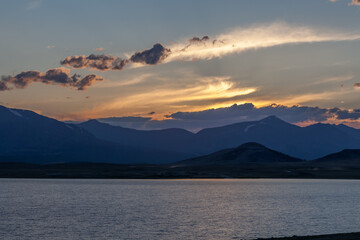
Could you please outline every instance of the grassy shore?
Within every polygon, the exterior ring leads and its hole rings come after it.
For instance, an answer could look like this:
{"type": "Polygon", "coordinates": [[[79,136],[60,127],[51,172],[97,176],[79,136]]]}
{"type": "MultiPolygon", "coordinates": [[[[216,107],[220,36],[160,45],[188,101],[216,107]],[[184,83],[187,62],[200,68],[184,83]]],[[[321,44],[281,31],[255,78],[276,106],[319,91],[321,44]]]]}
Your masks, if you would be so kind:
{"type": "Polygon", "coordinates": [[[360,240],[360,232],[358,233],[353,233],[333,234],[326,235],[306,236],[295,236],[291,237],[275,238],[269,238],[263,239],[265,238],[256,239],[259,240],[360,240]]]}
{"type": "Polygon", "coordinates": [[[0,163],[0,178],[102,178],[125,179],[165,179],[174,178],[178,179],[191,178],[281,178],[334,179],[360,179],[360,166],[356,165],[301,162],[303,163],[287,163],[257,164],[253,163],[241,164],[233,166],[191,166],[187,167],[166,165],[127,165],[96,163],[69,163],[41,165],[24,163],[0,163]]]}

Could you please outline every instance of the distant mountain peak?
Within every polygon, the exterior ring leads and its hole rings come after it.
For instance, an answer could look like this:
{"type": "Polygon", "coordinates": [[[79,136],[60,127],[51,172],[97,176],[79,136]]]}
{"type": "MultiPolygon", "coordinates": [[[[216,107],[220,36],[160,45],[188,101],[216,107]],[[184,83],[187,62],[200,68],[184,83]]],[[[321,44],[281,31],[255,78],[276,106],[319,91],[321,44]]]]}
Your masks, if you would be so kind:
{"type": "Polygon", "coordinates": [[[270,116],[264,118],[260,121],[283,121],[281,119],[274,115],[270,115],[270,116]]]}
{"type": "Polygon", "coordinates": [[[248,149],[265,149],[267,148],[263,145],[256,142],[249,142],[245,143],[236,148],[237,149],[245,148],[248,149]]]}
{"type": "Polygon", "coordinates": [[[271,124],[272,123],[283,123],[290,124],[288,123],[274,115],[271,115],[267,117],[262,119],[263,120],[258,121],[261,123],[271,124]]]}
{"type": "Polygon", "coordinates": [[[88,123],[101,123],[96,119],[88,119],[90,120],[86,121],[88,123]]]}
{"type": "Polygon", "coordinates": [[[103,123],[101,122],[96,119],[90,119],[86,121],[79,124],[80,126],[83,125],[109,125],[105,123],[103,123]]]}
{"type": "Polygon", "coordinates": [[[211,165],[234,165],[248,163],[266,163],[289,162],[299,162],[303,160],[301,160],[282,153],[275,151],[255,142],[250,142],[243,144],[236,148],[224,149],[213,153],[208,155],[202,156],[181,161],[174,164],[177,165],[182,166],[211,165]]]}

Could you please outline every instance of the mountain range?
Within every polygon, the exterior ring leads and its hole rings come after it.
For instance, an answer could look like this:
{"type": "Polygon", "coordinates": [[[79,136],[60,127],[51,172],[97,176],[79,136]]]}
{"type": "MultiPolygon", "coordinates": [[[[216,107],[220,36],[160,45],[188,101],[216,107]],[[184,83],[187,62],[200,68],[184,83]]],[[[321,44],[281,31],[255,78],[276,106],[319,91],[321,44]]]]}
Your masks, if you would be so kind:
{"type": "Polygon", "coordinates": [[[171,129],[144,131],[114,126],[94,120],[90,120],[78,125],[101,139],[136,147],[143,147],[160,150],[168,150],[196,156],[204,155],[227,148],[234,148],[248,142],[256,142],[272,149],[294,157],[309,160],[315,159],[331,153],[335,153],[344,149],[355,149],[360,148],[360,130],[349,127],[345,125],[333,125],[320,123],[304,127],[300,127],[286,122],[274,116],[270,116],[261,120],[257,121],[242,122],[220,127],[210,128],[204,129],[196,133],[194,133],[181,129],[171,129]]]}
{"type": "MultiPolygon", "coordinates": [[[[145,131],[114,126],[94,120],[90,120],[79,124],[68,124],[27,110],[7,108],[0,105],[0,161],[5,162],[13,161],[37,163],[80,162],[94,162],[132,164],[167,164],[186,159],[204,159],[208,157],[196,158],[214,153],[210,156],[219,156],[217,152],[223,153],[227,156],[233,156],[237,152],[243,157],[236,157],[228,162],[242,162],[245,156],[252,161],[250,156],[271,160],[282,159],[287,162],[290,158],[297,161],[301,159],[312,160],[347,149],[360,149],[360,130],[343,125],[317,124],[306,127],[300,127],[286,122],[274,116],[268,117],[258,121],[243,122],[220,127],[204,129],[196,133],[191,132],[181,129],[169,129],[145,131]],[[265,147],[271,149],[261,152],[265,147]],[[253,144],[242,145],[248,142],[253,144]]],[[[221,161],[222,157],[216,158],[212,161],[221,161]]]]}
{"type": "Polygon", "coordinates": [[[12,109],[0,106],[0,161],[16,161],[38,163],[69,162],[97,162],[120,163],[168,163],[183,159],[192,156],[190,155],[163,150],[150,149],[125,145],[96,138],[93,134],[81,127],[73,124],[67,124],[57,120],[43,116],[31,111],[18,109],[12,109]]]}

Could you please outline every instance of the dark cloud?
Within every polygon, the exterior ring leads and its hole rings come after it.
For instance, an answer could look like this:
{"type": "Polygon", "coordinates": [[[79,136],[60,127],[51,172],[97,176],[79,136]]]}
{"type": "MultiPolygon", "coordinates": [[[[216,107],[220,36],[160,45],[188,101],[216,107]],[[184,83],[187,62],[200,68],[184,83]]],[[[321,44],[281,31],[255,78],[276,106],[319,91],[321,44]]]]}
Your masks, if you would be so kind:
{"type": "MultiPolygon", "coordinates": [[[[110,55],[98,55],[92,54],[88,56],[83,55],[79,56],[70,56],[59,62],[63,65],[75,68],[90,68],[102,71],[113,70],[122,70],[125,68],[126,64],[130,62],[135,63],[139,63],[149,65],[155,65],[160,63],[168,57],[172,53],[170,48],[165,48],[161,43],[155,43],[152,48],[141,51],[136,52],[127,59],[122,59],[118,57],[110,55]]],[[[204,36],[201,38],[196,36],[188,40],[188,44],[182,49],[179,51],[186,51],[186,49],[193,45],[205,44],[205,43],[210,41],[210,36],[204,36]]],[[[213,40],[210,44],[214,45],[223,42],[218,40],[213,40]]]]}
{"type": "Polygon", "coordinates": [[[95,82],[99,81],[103,81],[103,78],[98,76],[94,74],[90,74],[92,75],[88,75],[83,78],[80,78],[80,77],[74,82],[73,86],[77,88],[77,90],[86,90],[88,87],[92,86],[95,82]]]}
{"type": "Polygon", "coordinates": [[[10,90],[5,82],[0,81],[0,91],[10,90]]]}
{"type": "MultiPolygon", "coordinates": [[[[184,48],[180,50],[182,51],[186,51],[190,46],[194,45],[203,44],[209,41],[211,39],[207,36],[203,36],[202,38],[198,37],[197,38],[196,36],[188,40],[189,44],[184,47],[184,48]]],[[[216,39],[215,41],[214,39],[212,43],[214,44],[216,43],[216,39]]]]}
{"type": "Polygon", "coordinates": [[[128,61],[117,57],[116,57],[109,55],[98,55],[92,54],[88,56],[81,55],[83,56],[70,56],[60,62],[61,64],[65,66],[69,66],[75,68],[90,68],[102,71],[111,70],[121,70],[126,66],[127,62],[128,61]]]}
{"type": "Polygon", "coordinates": [[[271,115],[275,115],[287,121],[291,122],[314,121],[325,121],[328,117],[328,109],[322,109],[317,107],[297,106],[288,107],[286,106],[274,104],[268,106],[257,108],[251,103],[247,103],[239,105],[235,104],[229,107],[224,108],[212,109],[196,112],[180,112],[174,113],[166,117],[174,119],[183,120],[198,120],[205,121],[208,119],[215,120],[219,120],[235,118],[249,119],[251,120],[255,119],[259,119],[271,115]]]}
{"type": "Polygon", "coordinates": [[[84,90],[91,85],[97,81],[102,81],[103,78],[93,74],[82,77],[78,74],[70,75],[70,70],[63,68],[59,68],[55,69],[49,69],[46,73],[42,73],[37,71],[26,71],[14,76],[1,76],[0,88],[1,92],[2,91],[10,89],[7,86],[10,84],[18,88],[22,89],[26,87],[30,84],[34,82],[39,82],[47,84],[58,85],[75,88],[78,90],[84,90]],[[3,89],[1,86],[5,86],[7,88],[3,89]]]}
{"type": "Polygon", "coordinates": [[[360,119],[360,112],[357,110],[350,111],[348,110],[342,110],[338,109],[335,113],[335,117],[336,115],[337,119],[344,120],[355,120],[360,119]]]}
{"type": "Polygon", "coordinates": [[[157,43],[150,49],[149,49],[139,52],[134,53],[130,58],[131,62],[147,64],[154,65],[159,63],[163,60],[170,54],[171,50],[166,48],[159,43],[157,43]]]}
{"type": "Polygon", "coordinates": [[[89,68],[98,70],[102,71],[113,70],[123,70],[128,62],[140,63],[144,64],[155,65],[162,61],[171,53],[170,49],[165,48],[164,46],[159,43],[157,43],[150,49],[134,53],[129,59],[122,59],[118,57],[109,55],[98,55],[92,54],[88,56],[83,55],[79,56],[70,56],[59,62],[63,65],[75,68],[89,68]]]}
{"type": "Polygon", "coordinates": [[[229,107],[215,109],[211,109],[195,112],[177,112],[167,116],[169,119],[161,120],[152,120],[151,118],[137,117],[104,118],[99,120],[110,124],[120,126],[145,130],[171,128],[183,128],[192,131],[197,131],[204,128],[215,127],[246,121],[252,121],[259,120],[271,115],[274,115],[290,123],[315,122],[324,122],[336,119],[340,122],[346,123],[347,121],[360,119],[360,109],[347,110],[336,108],[324,108],[304,106],[293,106],[289,107],[281,105],[274,104],[262,107],[255,107],[251,102],[239,105],[235,104],[229,107]]]}
{"type": "Polygon", "coordinates": [[[196,37],[194,37],[190,39],[189,40],[190,43],[200,43],[205,42],[211,39],[207,36],[203,36],[202,38],[196,37]]]}

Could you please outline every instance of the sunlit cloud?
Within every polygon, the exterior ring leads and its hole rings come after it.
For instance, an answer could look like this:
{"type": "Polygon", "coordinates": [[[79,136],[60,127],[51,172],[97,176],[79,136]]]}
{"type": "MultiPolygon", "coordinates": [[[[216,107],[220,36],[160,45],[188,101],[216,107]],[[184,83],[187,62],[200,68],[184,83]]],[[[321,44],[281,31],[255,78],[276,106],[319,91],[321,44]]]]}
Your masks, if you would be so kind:
{"type": "Polygon", "coordinates": [[[70,66],[76,68],[83,68],[87,67],[103,71],[110,70],[122,70],[129,62],[137,67],[147,65],[153,65],[177,61],[209,60],[215,58],[220,58],[227,55],[246,51],[272,47],[281,45],[292,44],[309,43],[335,41],[348,41],[360,39],[360,33],[350,33],[327,30],[322,30],[304,26],[295,26],[280,22],[263,25],[257,25],[245,28],[240,28],[212,37],[207,36],[199,37],[194,37],[190,39],[166,46],[159,43],[154,44],[152,48],[125,55],[127,59],[122,59],[115,56],[107,55],[106,62],[111,58],[111,62],[122,62],[121,68],[114,68],[105,64],[108,67],[98,67],[99,63],[103,61],[104,56],[102,55],[95,59],[95,55],[83,56],[69,56],[60,63],[66,66],[70,66]],[[98,64],[91,64],[94,60],[98,64]]]}
{"type": "Polygon", "coordinates": [[[154,74],[148,73],[144,74],[143,74],[132,77],[131,78],[130,80],[125,80],[119,81],[113,80],[115,81],[109,81],[105,82],[102,84],[97,86],[97,88],[108,88],[121,87],[135,85],[142,83],[148,80],[152,77],[154,76],[154,74]]]}
{"type": "Polygon", "coordinates": [[[222,34],[213,38],[214,40],[203,41],[197,44],[191,44],[190,46],[186,44],[177,44],[169,46],[171,53],[165,62],[168,62],[176,60],[185,61],[190,61],[198,59],[203,59],[208,60],[214,58],[218,58],[230,54],[243,52],[248,50],[272,47],[275,46],[289,44],[308,43],[332,41],[344,41],[360,39],[360,34],[334,32],[334,31],[329,32],[306,27],[292,26],[285,23],[275,23],[268,25],[236,29],[227,33],[222,34]]]}
{"type": "Polygon", "coordinates": [[[360,0],[352,0],[352,2],[348,4],[351,6],[354,5],[356,6],[360,6],[360,0]]]}
{"type": "MultiPolygon", "coordinates": [[[[350,6],[354,6],[352,5],[359,6],[360,6],[360,0],[351,0],[351,2],[347,4],[350,6]]],[[[331,2],[337,2],[340,0],[328,0],[331,2]]]]}
{"type": "Polygon", "coordinates": [[[328,83],[343,83],[354,79],[355,77],[355,75],[345,75],[341,76],[337,76],[324,78],[317,80],[316,79],[313,83],[314,85],[328,83]]]}
{"type": "Polygon", "coordinates": [[[259,96],[247,99],[254,103],[258,106],[262,106],[270,104],[274,102],[287,106],[292,105],[307,105],[312,104],[315,102],[328,102],[337,100],[339,101],[342,97],[347,96],[354,93],[355,89],[349,88],[347,89],[333,90],[329,90],[320,92],[308,93],[301,92],[288,94],[277,95],[273,95],[269,94],[269,95],[264,94],[259,96]]]}
{"type": "MultiPolygon", "coordinates": [[[[215,101],[230,99],[237,96],[243,96],[256,92],[256,87],[243,88],[237,86],[231,81],[231,77],[201,77],[193,78],[193,84],[183,88],[179,88],[176,86],[165,86],[144,92],[135,93],[130,95],[121,97],[113,100],[96,105],[92,110],[80,113],[84,116],[97,117],[107,115],[111,113],[120,111],[125,112],[133,112],[137,109],[151,109],[152,107],[158,109],[161,105],[159,113],[162,117],[161,112],[162,113],[168,109],[193,109],[192,103],[188,105],[183,102],[193,102],[200,101],[205,102],[203,108],[210,105],[215,101]],[[210,103],[206,104],[207,100],[210,103]]],[[[144,78],[150,77],[145,75],[144,78]]],[[[160,115],[154,114],[155,117],[160,115]]]]}

